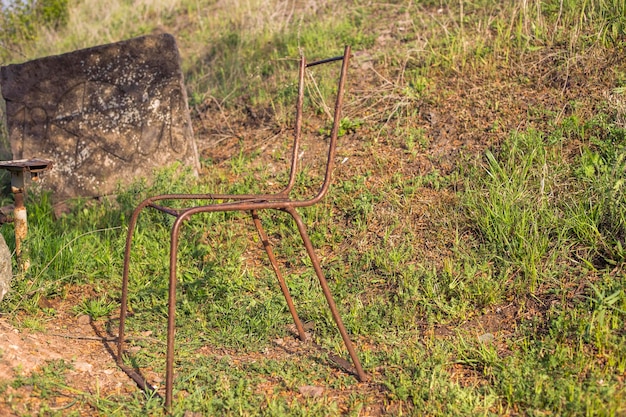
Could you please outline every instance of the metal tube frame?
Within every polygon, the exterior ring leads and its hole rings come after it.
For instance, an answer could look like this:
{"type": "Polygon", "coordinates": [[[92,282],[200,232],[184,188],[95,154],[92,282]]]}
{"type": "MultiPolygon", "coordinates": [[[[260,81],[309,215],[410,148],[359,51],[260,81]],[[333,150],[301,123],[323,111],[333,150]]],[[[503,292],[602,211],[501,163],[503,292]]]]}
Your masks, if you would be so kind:
{"type": "MultiPolygon", "coordinates": [[[[361,382],[367,379],[353,345],[345,328],[303,221],[296,208],[310,206],[320,201],[326,194],[330,185],[336,149],[345,84],[350,55],[350,46],[345,46],[344,55],[307,64],[303,55],[300,59],[295,131],[288,184],[281,192],[274,194],[245,195],[205,194],[173,194],[161,195],[149,198],[140,203],[130,218],[124,257],[120,318],[117,346],[117,362],[122,369],[129,370],[123,363],[125,323],[128,312],[128,287],[132,238],[140,212],[147,206],[176,217],[171,230],[166,365],[165,407],[169,410],[172,404],[174,372],[173,367],[174,358],[176,287],[178,245],[181,227],[185,221],[195,214],[202,213],[230,211],[245,211],[249,212],[271,264],[295,324],[300,339],[306,341],[306,333],[297,313],[286,283],[281,273],[268,238],[258,215],[258,211],[272,209],[288,213],[295,222],[335,322],[354,365],[357,377],[361,382]],[[297,164],[301,136],[305,70],[309,67],[336,61],[342,61],[327,158],[325,178],[317,194],[308,200],[290,200],[289,195],[296,182],[297,164]],[[207,200],[219,202],[177,209],[158,204],[165,200],[207,200]]],[[[146,389],[149,385],[142,383],[142,388],[146,389]]]]}

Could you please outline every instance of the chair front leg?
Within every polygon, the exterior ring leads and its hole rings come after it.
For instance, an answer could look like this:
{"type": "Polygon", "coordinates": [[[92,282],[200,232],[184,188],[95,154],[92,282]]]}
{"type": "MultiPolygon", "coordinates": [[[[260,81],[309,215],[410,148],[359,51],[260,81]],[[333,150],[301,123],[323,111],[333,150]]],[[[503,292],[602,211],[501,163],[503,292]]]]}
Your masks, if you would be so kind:
{"type": "Polygon", "coordinates": [[[169,281],[168,304],[167,344],[166,361],[166,390],[165,407],[170,413],[173,397],[173,387],[174,373],[173,369],[175,341],[175,323],[176,301],[177,271],[177,257],[180,229],[182,225],[192,213],[188,212],[183,212],[180,216],[176,218],[171,230],[170,253],[170,268],[169,281]]]}
{"type": "Polygon", "coordinates": [[[252,218],[264,248],[267,254],[282,291],[298,332],[299,337],[301,341],[306,341],[306,334],[303,327],[296,310],[288,288],[279,268],[267,235],[263,228],[257,212],[256,210],[252,210],[251,213],[252,218]]]}
{"type": "Polygon", "coordinates": [[[321,286],[322,290],[337,326],[355,367],[359,381],[363,382],[367,380],[367,376],[363,370],[359,359],[348,335],[333,298],[326,279],[321,268],[319,260],[316,254],[303,222],[295,208],[289,207],[285,209],[292,217],[296,224],[321,286]]]}
{"type": "Polygon", "coordinates": [[[151,200],[149,199],[143,201],[132,213],[129,223],[125,246],[123,272],[122,283],[121,306],[120,311],[120,319],[117,344],[117,356],[116,360],[119,365],[123,365],[123,354],[125,330],[125,322],[128,310],[128,287],[129,279],[130,257],[133,234],[136,228],[138,217],[141,211],[150,204],[151,200]]]}

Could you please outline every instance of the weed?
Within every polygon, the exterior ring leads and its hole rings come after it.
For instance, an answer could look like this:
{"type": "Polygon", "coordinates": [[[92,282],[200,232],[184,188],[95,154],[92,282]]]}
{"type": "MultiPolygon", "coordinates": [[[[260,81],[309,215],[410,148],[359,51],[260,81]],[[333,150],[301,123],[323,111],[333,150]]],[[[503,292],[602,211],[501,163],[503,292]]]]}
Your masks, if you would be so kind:
{"type": "Polygon", "coordinates": [[[65,388],[65,373],[73,368],[63,360],[55,360],[49,362],[39,371],[28,377],[19,377],[11,383],[14,388],[18,388],[27,385],[33,386],[33,389],[37,390],[43,399],[48,399],[53,395],[57,394],[59,390],[65,388]]]}
{"type": "MultiPolygon", "coordinates": [[[[361,120],[351,120],[348,118],[342,118],[340,122],[338,133],[338,137],[341,137],[349,133],[355,133],[358,129],[363,123],[361,120]]],[[[327,136],[330,135],[330,131],[332,124],[324,128],[320,129],[320,134],[327,136]]]]}
{"type": "Polygon", "coordinates": [[[552,246],[559,246],[558,218],[555,214],[551,200],[552,190],[557,179],[549,164],[550,153],[539,132],[531,132],[513,136],[498,158],[491,152],[486,153],[485,174],[478,184],[469,178],[466,183],[467,190],[465,203],[470,217],[476,224],[485,241],[493,251],[495,260],[504,271],[511,265],[514,269],[513,274],[521,277],[520,285],[534,291],[543,279],[544,262],[548,261],[552,246]]]}
{"type": "Polygon", "coordinates": [[[92,320],[97,320],[103,317],[107,316],[117,307],[117,303],[107,300],[106,297],[102,297],[98,299],[84,299],[77,305],[73,309],[76,314],[82,314],[89,315],[92,320]]]}

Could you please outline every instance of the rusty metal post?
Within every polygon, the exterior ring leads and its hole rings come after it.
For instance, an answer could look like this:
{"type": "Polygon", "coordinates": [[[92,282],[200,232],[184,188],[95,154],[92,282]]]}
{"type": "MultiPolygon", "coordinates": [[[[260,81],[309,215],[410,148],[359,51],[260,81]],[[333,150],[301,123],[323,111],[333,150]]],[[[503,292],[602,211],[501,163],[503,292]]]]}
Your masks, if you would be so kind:
{"type": "Polygon", "coordinates": [[[24,202],[26,190],[25,173],[29,173],[33,181],[37,181],[39,173],[52,168],[52,161],[41,159],[23,159],[25,160],[0,161],[0,169],[7,169],[11,174],[11,190],[14,196],[14,202],[13,217],[7,220],[14,222],[15,234],[15,250],[20,270],[23,272],[27,271],[30,265],[30,260],[23,243],[27,236],[28,229],[27,214],[26,208],[24,202]]]}
{"type": "Polygon", "coordinates": [[[14,204],[13,217],[15,236],[15,251],[19,267],[23,272],[27,271],[30,265],[30,259],[22,247],[22,243],[26,238],[28,229],[27,214],[26,208],[24,204],[25,185],[24,180],[24,171],[11,171],[11,190],[14,196],[14,204]]]}

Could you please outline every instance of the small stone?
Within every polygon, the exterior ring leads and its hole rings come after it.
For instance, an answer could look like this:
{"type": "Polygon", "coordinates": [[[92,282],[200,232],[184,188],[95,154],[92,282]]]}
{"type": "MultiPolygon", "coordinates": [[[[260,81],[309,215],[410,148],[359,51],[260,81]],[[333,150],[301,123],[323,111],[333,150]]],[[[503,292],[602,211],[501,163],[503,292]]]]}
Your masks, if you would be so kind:
{"type": "Polygon", "coordinates": [[[492,333],[486,333],[479,336],[478,335],[478,340],[483,343],[490,343],[494,341],[495,337],[492,333]]]}
{"type": "Polygon", "coordinates": [[[88,325],[91,321],[90,315],[84,314],[80,316],[79,316],[77,320],[78,324],[83,325],[88,325]]]}
{"type": "Polygon", "coordinates": [[[90,364],[86,362],[75,362],[74,365],[74,369],[80,372],[89,373],[93,370],[93,365],[90,364]]]}
{"type": "Polygon", "coordinates": [[[302,386],[298,388],[298,389],[300,393],[301,394],[305,397],[319,397],[323,395],[324,389],[323,387],[315,386],[302,386]]]}

